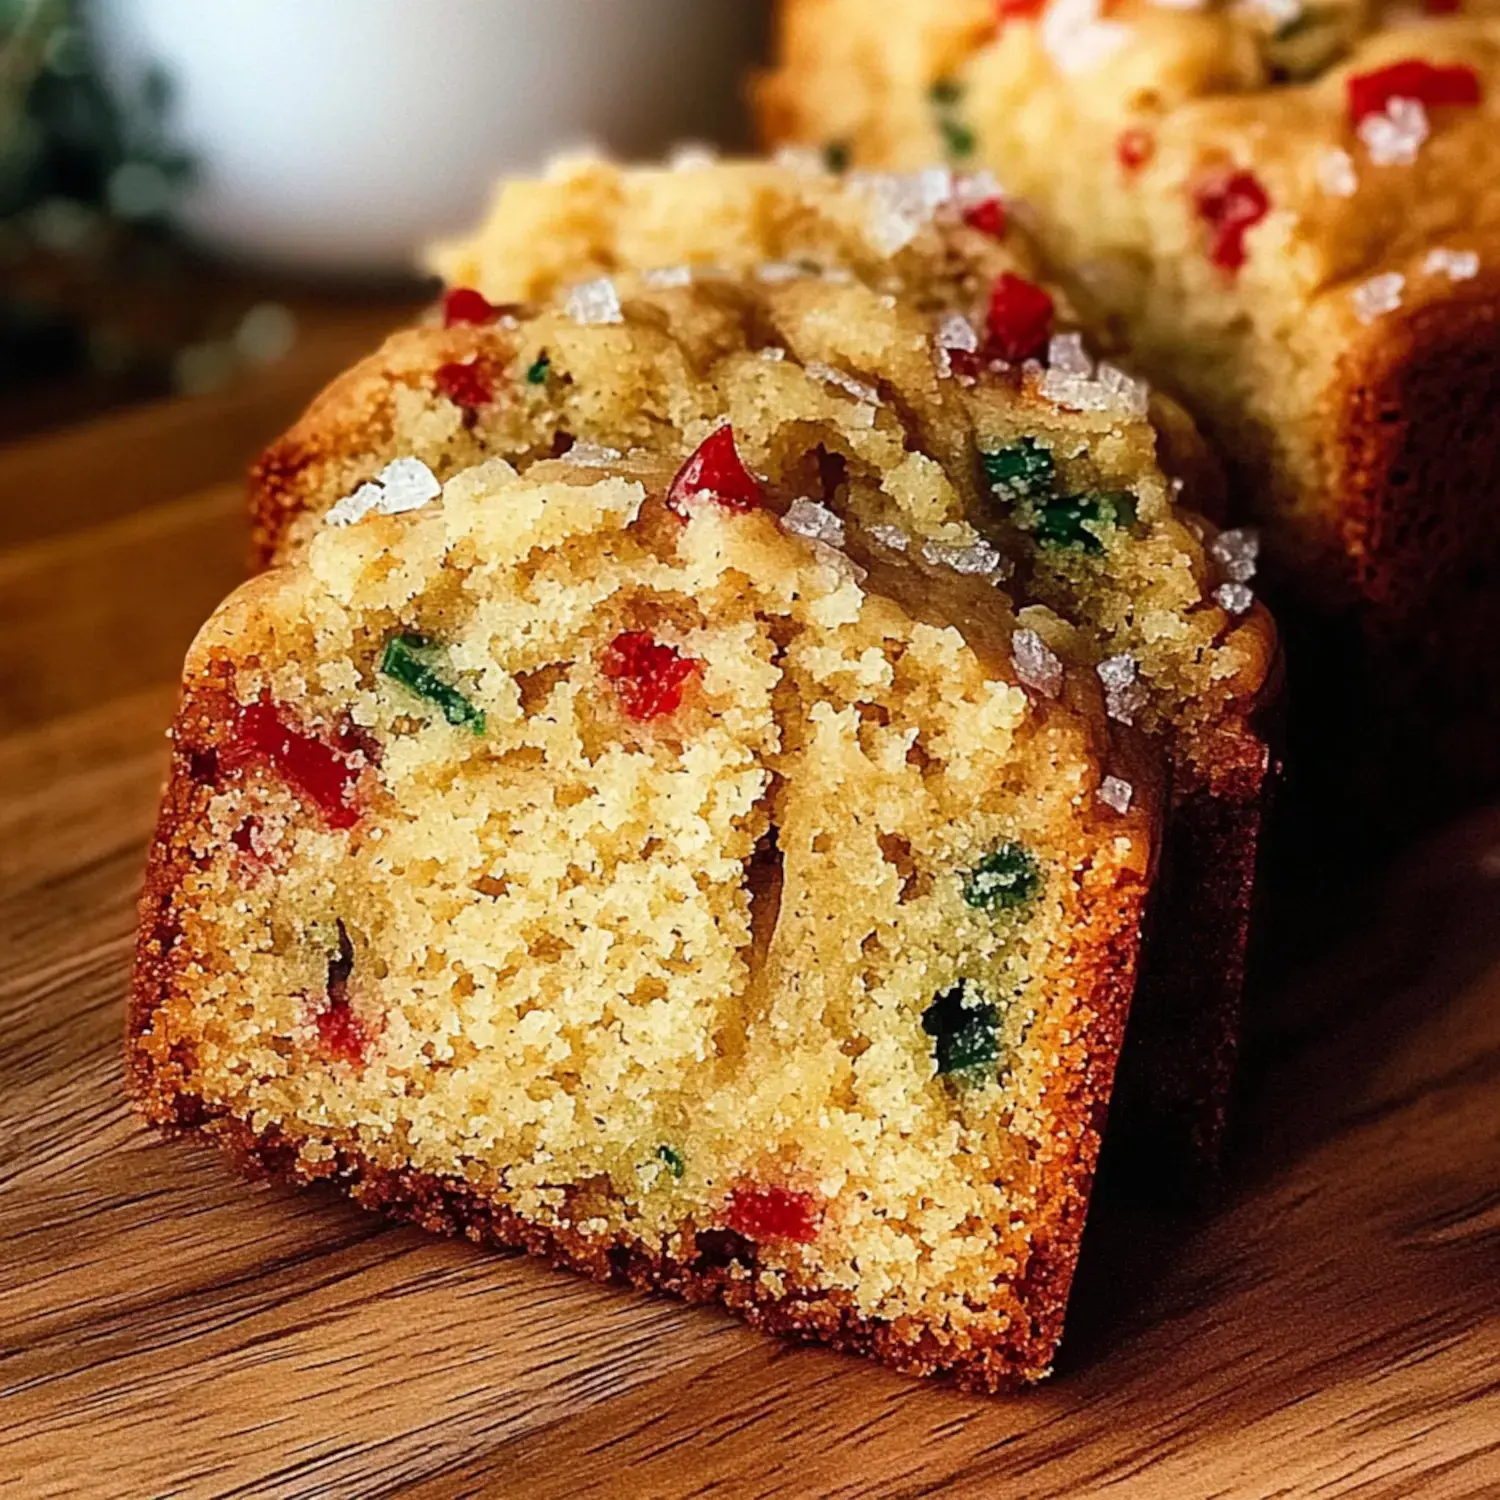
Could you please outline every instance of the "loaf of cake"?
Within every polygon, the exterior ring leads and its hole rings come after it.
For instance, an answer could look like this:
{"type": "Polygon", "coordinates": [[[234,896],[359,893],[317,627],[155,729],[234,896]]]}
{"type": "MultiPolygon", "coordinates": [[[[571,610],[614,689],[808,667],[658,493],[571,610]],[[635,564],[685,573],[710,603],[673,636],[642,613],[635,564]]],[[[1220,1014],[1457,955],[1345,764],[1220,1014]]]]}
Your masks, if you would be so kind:
{"type": "Polygon", "coordinates": [[[1292,702],[1317,711],[1305,769],[1323,773],[1330,796],[1356,790],[1362,832],[1389,814],[1500,780],[1500,658],[1485,646],[1500,627],[1500,509],[1479,500],[1500,488],[1500,450],[1489,419],[1500,397],[1500,21],[1486,0],[1403,9],[1362,4],[1160,4],[1131,0],[783,0],[779,68],[759,86],[760,120],[772,141],[815,144],[837,160],[889,169],[946,160],[971,171],[984,165],[1036,207],[1041,238],[1126,332],[1135,360],[1184,398],[1232,465],[1236,499],[1263,524],[1267,564],[1304,621],[1293,655],[1306,688],[1292,702]]]}
{"type": "MultiPolygon", "coordinates": [[[[980,521],[1042,615],[1037,637],[1052,652],[1059,629],[1084,632],[1116,716],[1153,740],[1171,767],[1171,804],[1153,932],[1130,1036],[1116,1129],[1136,1138],[1158,1186],[1191,1185],[1218,1150],[1231,1074],[1269,754],[1255,719],[1273,688],[1274,629],[1252,592],[1254,534],[1217,532],[1192,506],[1218,507],[1217,471],[1181,410],[1089,352],[1072,305],[986,179],[939,171],[843,181],[815,158],[768,164],[680,161],[674,170],[626,170],[592,159],[563,164],[546,179],[504,184],[481,231],[434,256],[449,285],[440,325],[405,332],[331,388],[258,466],[251,496],[263,558],[293,556],[329,508],[399,455],[417,455],[441,477],[490,455],[524,466],[576,443],[622,451],[657,446],[685,452],[720,415],[730,416],[750,467],[841,512],[858,499],[863,478],[889,468],[906,510],[892,539],[971,569],[986,565],[961,525],[980,521]]],[[[889,497],[869,513],[882,525],[889,497]]]]}

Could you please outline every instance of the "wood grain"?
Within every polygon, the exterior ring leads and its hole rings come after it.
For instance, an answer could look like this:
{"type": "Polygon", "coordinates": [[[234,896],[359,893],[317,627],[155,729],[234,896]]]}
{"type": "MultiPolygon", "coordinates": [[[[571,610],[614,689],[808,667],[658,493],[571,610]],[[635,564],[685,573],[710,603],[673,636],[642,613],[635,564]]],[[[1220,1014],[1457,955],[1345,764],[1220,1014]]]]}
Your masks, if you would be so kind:
{"type": "Polygon", "coordinates": [[[161,775],[177,665],[198,622],[238,575],[244,553],[236,476],[247,434],[215,408],[181,403],[0,453],[0,1185],[0,1496],[756,1495],[1225,1496],[1475,1497],[1500,1495],[1500,864],[1500,809],[1470,818],[1384,874],[1359,930],[1312,968],[1281,979],[1259,999],[1236,1162],[1222,1202],[1191,1219],[1106,1200],[1093,1215],[1059,1377],[1029,1397],[986,1400],[907,1380],[848,1358],[773,1344],[719,1313],[597,1287],[531,1263],[389,1226],[328,1194],[242,1184],[204,1149],[155,1141],[128,1113],[121,1094],[119,1036],[139,869],[161,775]]]}

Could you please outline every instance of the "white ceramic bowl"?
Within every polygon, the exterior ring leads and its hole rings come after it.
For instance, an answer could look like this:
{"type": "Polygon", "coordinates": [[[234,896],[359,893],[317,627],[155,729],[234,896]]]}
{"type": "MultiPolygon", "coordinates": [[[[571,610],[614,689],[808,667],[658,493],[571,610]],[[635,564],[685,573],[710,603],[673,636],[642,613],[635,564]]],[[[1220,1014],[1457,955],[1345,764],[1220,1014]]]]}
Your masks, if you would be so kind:
{"type": "Polygon", "coordinates": [[[471,223],[501,169],[533,169],[555,150],[593,140],[623,156],[651,156],[682,137],[737,140],[740,130],[740,79],[764,20],[761,0],[100,0],[95,13],[110,75],[121,90],[135,87],[149,63],[163,65],[175,86],[169,131],[197,160],[199,175],[178,217],[202,243],[237,257],[326,270],[381,272],[407,268],[423,241],[471,223]]]}

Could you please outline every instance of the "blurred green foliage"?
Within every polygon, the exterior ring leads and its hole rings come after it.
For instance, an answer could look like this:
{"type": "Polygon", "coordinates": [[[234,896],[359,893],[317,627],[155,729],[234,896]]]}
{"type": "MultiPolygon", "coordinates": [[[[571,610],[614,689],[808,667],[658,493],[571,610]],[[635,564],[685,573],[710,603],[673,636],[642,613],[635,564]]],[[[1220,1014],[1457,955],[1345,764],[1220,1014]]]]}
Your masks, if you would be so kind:
{"type": "Polygon", "coordinates": [[[91,286],[162,258],[166,216],[191,174],[191,162],[169,142],[165,125],[172,92],[165,74],[150,71],[129,97],[120,98],[107,87],[89,34],[87,7],[81,0],[0,0],[0,318],[0,381],[33,378],[85,364],[106,370],[131,360],[93,316],[91,286]]]}

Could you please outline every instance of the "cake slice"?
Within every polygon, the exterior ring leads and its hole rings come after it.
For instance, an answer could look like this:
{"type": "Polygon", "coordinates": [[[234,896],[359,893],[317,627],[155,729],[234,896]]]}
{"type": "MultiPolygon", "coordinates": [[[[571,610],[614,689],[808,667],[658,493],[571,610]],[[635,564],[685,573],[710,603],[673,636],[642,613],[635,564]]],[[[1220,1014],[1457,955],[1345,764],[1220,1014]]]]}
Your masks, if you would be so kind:
{"type": "Polygon", "coordinates": [[[1486,646],[1500,628],[1500,510],[1481,500],[1500,486],[1500,450],[1489,418],[1500,398],[1500,245],[1492,206],[1500,186],[1500,18],[1484,0],[1411,9],[1371,4],[1099,4],[1092,0],[783,0],[779,69],[759,89],[763,128],[771,141],[825,144],[864,168],[909,168],[947,159],[971,171],[985,165],[1034,206],[1042,239],[1126,332],[1137,360],[1187,401],[1229,462],[1242,514],[1263,522],[1267,557],[1294,612],[1304,692],[1294,695],[1304,776],[1317,776],[1308,811],[1352,810],[1345,838],[1363,852],[1413,815],[1500,784],[1500,657],[1486,646]]]}
{"type": "Polygon", "coordinates": [[[439,480],[409,456],[345,498],[292,561],[242,586],[202,629],[186,664],[170,777],[144,892],[129,1038],[131,1087],[152,1121],[212,1138],[249,1166],[337,1184],[365,1204],[443,1231],[527,1249],[591,1274],[728,1303],[755,1323],[987,1389],[1044,1375],[1058,1340],[1134,973],[1160,797],[1149,744],[1110,717],[1088,654],[1047,653],[1045,672],[1016,665],[1017,614],[991,578],[952,570],[939,587],[855,510],[846,519],[742,465],[736,429],[718,424],[687,454],[479,463],[439,480]]]}
{"type": "Polygon", "coordinates": [[[1217,470],[1181,410],[1097,356],[1108,352],[1045,270],[1023,226],[986,180],[939,170],[903,177],[842,178],[801,159],[780,163],[717,163],[676,170],[627,170],[592,159],[564,164],[545,180],[505,183],[479,232],[439,250],[434,262],[450,281],[441,325],[406,331],[332,387],[259,463],[251,498],[263,557],[294,556],[330,508],[398,456],[417,455],[442,477],[493,454],[523,467],[572,445],[687,453],[727,415],[749,467],[842,517],[857,516],[930,580],[963,568],[1005,572],[1027,622],[1021,658],[1044,684],[1059,652],[1086,655],[1106,689],[1110,712],[1154,741],[1171,770],[1172,790],[1154,929],[1129,1044],[1119,1120],[1157,1184],[1192,1183],[1218,1152],[1232,1070],[1269,752],[1258,721],[1275,688],[1275,629],[1248,585],[1256,565],[1253,533],[1219,533],[1199,511],[1218,508],[1217,470]]]}

